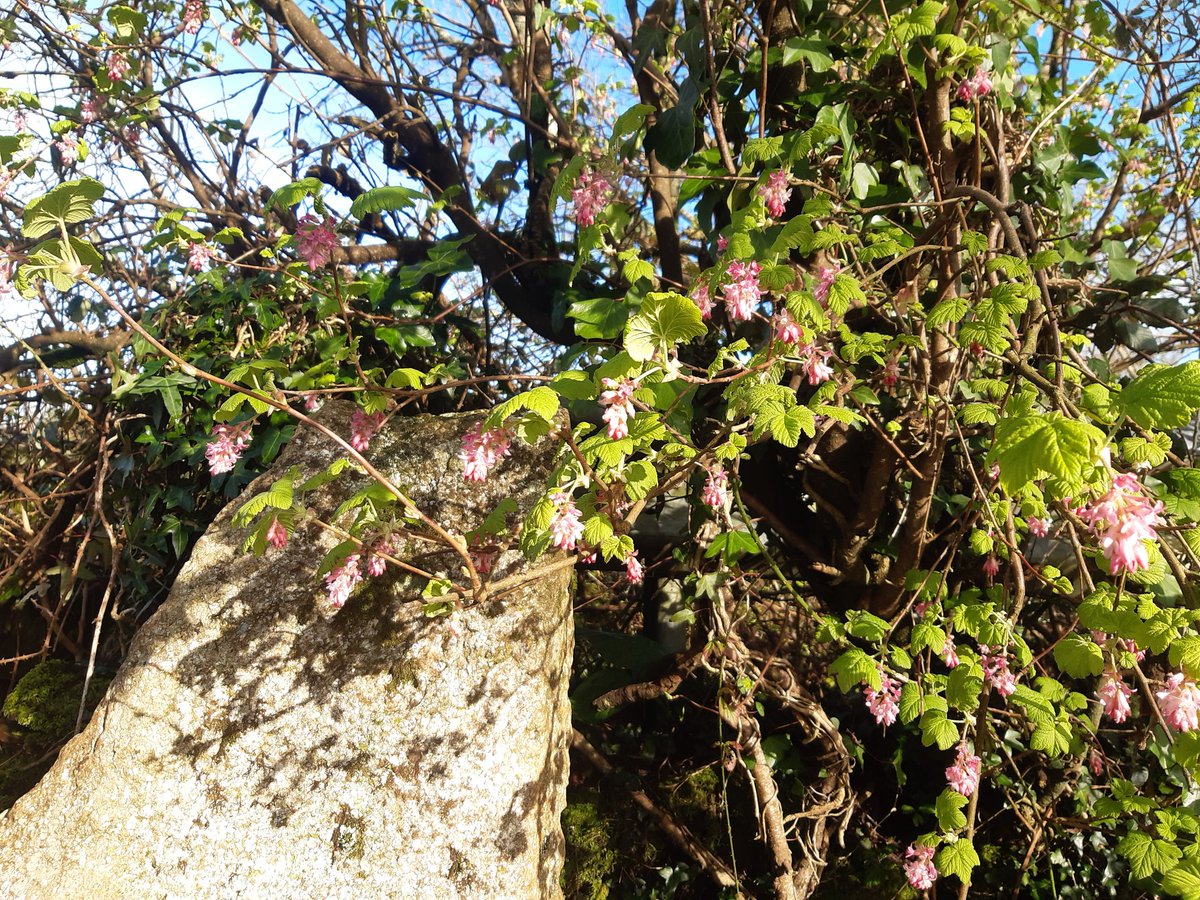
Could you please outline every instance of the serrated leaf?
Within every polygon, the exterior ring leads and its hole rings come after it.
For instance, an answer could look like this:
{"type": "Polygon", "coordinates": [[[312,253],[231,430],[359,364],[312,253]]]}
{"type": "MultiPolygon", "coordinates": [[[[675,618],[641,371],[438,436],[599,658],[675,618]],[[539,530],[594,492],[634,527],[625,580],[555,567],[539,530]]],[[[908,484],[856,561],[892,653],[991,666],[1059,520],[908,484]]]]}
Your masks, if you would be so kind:
{"type": "Polygon", "coordinates": [[[1200,678],[1200,636],[1190,635],[1175,640],[1170,644],[1169,655],[1169,661],[1173,667],[1182,668],[1191,678],[1200,678]]]}
{"type": "Polygon", "coordinates": [[[620,114],[614,124],[612,137],[614,141],[624,136],[635,132],[642,127],[648,115],[654,111],[654,107],[647,104],[636,104],[620,114]]]}
{"type": "MultiPolygon", "coordinates": [[[[382,186],[366,190],[353,200],[350,209],[350,214],[360,220],[372,214],[409,208],[414,205],[416,201],[429,199],[426,195],[419,191],[401,186],[382,186]]],[[[271,201],[275,200],[274,194],[271,201]]]]}
{"type": "Polygon", "coordinates": [[[1164,876],[1162,882],[1162,889],[1173,895],[1181,897],[1185,900],[1200,900],[1200,864],[1190,860],[1184,862],[1167,872],[1164,876]]]}
{"type": "Polygon", "coordinates": [[[947,876],[955,876],[965,883],[970,881],[972,871],[980,862],[978,854],[970,841],[962,838],[954,842],[946,844],[938,851],[935,861],[936,868],[940,874],[947,876]]]}
{"type": "Polygon", "coordinates": [[[1096,463],[1100,449],[1105,443],[1105,435],[1095,426],[1054,413],[1020,415],[1003,418],[997,423],[994,442],[988,460],[999,464],[1001,485],[1011,494],[1015,494],[1029,482],[1042,477],[1054,477],[1071,486],[1082,483],[1084,472],[1096,463]]]}
{"type": "Polygon", "coordinates": [[[651,292],[647,296],[638,313],[630,319],[627,325],[624,344],[626,352],[636,361],[643,362],[652,358],[656,352],[665,356],[668,349],[679,343],[704,335],[707,329],[702,320],[700,310],[692,300],[672,292],[663,293],[651,292]]]}
{"type": "Polygon", "coordinates": [[[104,195],[104,185],[90,177],[62,183],[26,205],[23,217],[22,236],[33,239],[41,237],[65,225],[85,221],[94,214],[94,203],[104,195]]]}
{"type": "Polygon", "coordinates": [[[881,642],[888,634],[889,626],[886,621],[868,612],[859,610],[853,610],[847,613],[847,630],[852,635],[874,643],[881,642]]]}
{"type": "Polygon", "coordinates": [[[106,18],[114,27],[115,36],[122,42],[132,42],[143,32],[147,23],[147,16],[143,13],[124,5],[116,5],[109,8],[106,13],[106,18]]]}
{"type": "Polygon", "coordinates": [[[965,315],[969,308],[969,301],[964,297],[953,297],[941,301],[926,315],[926,322],[929,327],[936,328],[943,328],[947,325],[959,322],[965,315]]]}
{"type": "Polygon", "coordinates": [[[966,816],[962,811],[968,802],[968,798],[947,787],[938,797],[935,804],[935,810],[940,829],[944,832],[955,832],[966,826],[966,816]]]}
{"type": "Polygon", "coordinates": [[[322,183],[318,178],[308,177],[285,185],[275,190],[268,201],[267,208],[274,207],[281,210],[288,210],[308,196],[321,194],[322,188],[322,183]]]}
{"type": "Polygon", "coordinates": [[[924,700],[919,687],[915,681],[908,681],[902,687],[899,702],[899,718],[902,723],[908,724],[917,719],[924,712],[924,700]]]}
{"type": "Polygon", "coordinates": [[[940,750],[947,750],[959,741],[959,732],[956,724],[948,719],[944,710],[933,708],[928,708],[920,719],[920,726],[922,733],[922,745],[927,746],[936,744],[940,750]]]}
{"type": "Polygon", "coordinates": [[[932,623],[922,620],[913,627],[910,643],[910,647],[913,653],[918,653],[927,648],[932,649],[935,654],[941,654],[945,647],[947,637],[945,631],[932,623]]]}
{"type": "Polygon", "coordinates": [[[1174,366],[1150,365],[1143,368],[1135,378],[1125,386],[1116,398],[1116,408],[1142,427],[1157,429],[1169,429],[1181,427],[1189,422],[1200,408],[1200,360],[1174,366]]]}
{"type": "Polygon", "coordinates": [[[880,689],[882,682],[878,666],[874,659],[859,648],[853,647],[847,650],[830,665],[830,672],[834,675],[841,690],[846,693],[861,683],[876,690],[880,689]]]}
{"type": "Polygon", "coordinates": [[[584,524],[583,541],[591,547],[599,547],[613,535],[613,526],[608,516],[603,514],[597,514],[585,520],[584,524]]]}
{"type": "Polygon", "coordinates": [[[1134,831],[1125,835],[1117,845],[1118,852],[1129,860],[1135,878],[1148,878],[1156,872],[1167,872],[1173,868],[1182,855],[1180,849],[1172,843],[1154,838],[1149,834],[1139,831],[1134,831]]]}
{"type": "Polygon", "coordinates": [[[626,497],[634,503],[647,497],[658,484],[658,474],[656,468],[646,460],[636,460],[628,465],[624,472],[626,497]]]}
{"type": "Polygon", "coordinates": [[[1071,677],[1085,677],[1098,675],[1104,670],[1104,658],[1102,649],[1088,638],[1078,634],[1070,634],[1055,646],[1053,654],[1060,670],[1071,677]]]}

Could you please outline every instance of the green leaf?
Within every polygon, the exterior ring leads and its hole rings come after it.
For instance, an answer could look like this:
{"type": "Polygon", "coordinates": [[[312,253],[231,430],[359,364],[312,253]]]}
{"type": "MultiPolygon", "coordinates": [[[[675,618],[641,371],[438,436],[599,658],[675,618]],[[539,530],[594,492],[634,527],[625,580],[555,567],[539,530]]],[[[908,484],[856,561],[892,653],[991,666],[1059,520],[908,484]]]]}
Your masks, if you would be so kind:
{"type": "Polygon", "coordinates": [[[969,301],[963,297],[952,297],[939,302],[926,316],[927,325],[932,328],[943,328],[947,325],[956,323],[964,317],[969,308],[969,301]]]}
{"type": "Polygon", "coordinates": [[[902,686],[899,704],[899,718],[902,723],[908,724],[917,719],[924,712],[924,700],[919,687],[915,681],[909,681],[902,686]]]}
{"type": "Polygon", "coordinates": [[[910,648],[913,653],[918,653],[926,648],[932,649],[934,653],[941,654],[945,647],[947,637],[945,631],[932,623],[925,621],[921,621],[914,626],[910,641],[910,648]]]}
{"type": "Polygon", "coordinates": [[[822,73],[829,70],[832,66],[834,61],[829,52],[829,44],[821,38],[809,38],[793,37],[784,42],[781,65],[786,67],[801,59],[807,62],[813,71],[817,73],[822,73]]]}
{"type": "Polygon", "coordinates": [[[1053,653],[1060,670],[1071,677],[1083,677],[1099,675],[1104,670],[1104,659],[1102,649],[1088,638],[1078,634],[1070,634],[1055,646],[1053,653]]]}
{"type": "Polygon", "coordinates": [[[689,102],[682,91],[679,104],[664,111],[648,131],[646,137],[646,147],[654,151],[659,162],[671,169],[682,168],[691,157],[695,145],[696,129],[696,118],[694,112],[694,102],[689,102]]]}
{"type": "Polygon", "coordinates": [[[1139,831],[1134,831],[1125,835],[1117,845],[1117,851],[1129,860],[1135,878],[1147,878],[1156,872],[1168,872],[1182,856],[1181,850],[1172,843],[1154,838],[1149,834],[1139,831]]]}
{"type": "Polygon", "coordinates": [[[610,298],[597,298],[573,302],[567,310],[568,317],[575,319],[575,331],[577,336],[585,340],[609,340],[617,337],[625,326],[629,317],[629,306],[623,301],[610,298]]]}
{"type": "Polygon", "coordinates": [[[635,132],[642,127],[648,115],[654,111],[654,107],[646,104],[636,104],[622,113],[614,124],[612,137],[614,141],[624,136],[635,132]]]}
{"type": "Polygon", "coordinates": [[[948,719],[944,710],[935,708],[928,708],[921,717],[920,726],[922,733],[922,745],[927,746],[936,744],[940,750],[947,750],[959,741],[959,732],[956,724],[948,719]]]}
{"type": "Polygon", "coordinates": [[[550,382],[549,387],[565,399],[572,400],[585,400],[592,399],[595,395],[595,389],[591,380],[585,372],[571,370],[560,373],[550,382]]]}
{"type": "Polygon", "coordinates": [[[968,802],[968,798],[947,787],[938,797],[935,804],[935,809],[940,829],[944,832],[955,832],[966,826],[966,815],[961,811],[968,802]]]}
{"type": "Polygon", "coordinates": [[[955,842],[944,845],[937,854],[935,864],[939,873],[946,876],[955,876],[965,883],[970,881],[972,871],[980,862],[979,857],[972,843],[968,840],[961,838],[955,842]]]}
{"type": "Polygon", "coordinates": [[[645,499],[658,484],[658,474],[656,468],[649,462],[645,460],[637,460],[627,465],[624,472],[626,497],[631,501],[636,502],[645,499]]]}
{"type": "Polygon", "coordinates": [[[603,514],[597,514],[585,520],[584,525],[583,539],[589,546],[598,547],[614,534],[613,526],[608,516],[603,514]]]}
{"type": "Polygon", "coordinates": [[[1032,480],[1049,476],[1071,485],[1081,485],[1085,472],[1096,463],[1100,448],[1104,446],[1105,436],[1099,429],[1087,423],[1065,417],[1058,413],[1017,415],[1002,418],[996,426],[994,442],[988,460],[999,464],[1001,485],[1013,495],[1032,480]]]}
{"type": "Polygon", "coordinates": [[[882,683],[878,665],[873,658],[857,647],[851,647],[830,665],[830,671],[835,677],[841,691],[846,692],[863,683],[876,690],[880,689],[882,683]]]}
{"type": "Polygon", "coordinates": [[[115,35],[121,42],[133,42],[144,30],[147,23],[147,16],[143,13],[124,5],[116,5],[109,8],[106,13],[106,18],[114,27],[115,35]]]}
{"type": "Polygon", "coordinates": [[[255,496],[242,505],[234,517],[235,526],[245,527],[261,512],[269,506],[281,510],[287,510],[292,507],[294,500],[294,485],[301,473],[297,467],[292,467],[283,478],[275,482],[265,491],[255,496]]]}
{"type": "Polygon", "coordinates": [[[1170,644],[1169,653],[1169,660],[1172,666],[1184,669],[1191,678],[1200,678],[1200,636],[1190,635],[1175,640],[1170,644]]]}
{"type": "Polygon", "coordinates": [[[667,350],[680,342],[687,341],[705,334],[707,329],[702,320],[700,311],[696,304],[684,296],[671,292],[666,293],[650,292],[638,313],[628,321],[625,337],[625,348],[630,357],[639,362],[651,359],[657,352],[665,358],[667,350]]]}
{"type": "Polygon", "coordinates": [[[744,555],[754,555],[760,552],[758,543],[752,535],[744,531],[736,530],[718,534],[713,540],[705,552],[705,558],[713,558],[720,555],[725,565],[733,565],[744,555]]]}
{"type": "Polygon", "coordinates": [[[90,177],[62,183],[29,203],[24,210],[22,233],[27,238],[35,239],[70,224],[84,221],[94,215],[94,203],[104,195],[104,185],[90,177]]]}
{"type": "MultiPolygon", "coordinates": [[[[427,196],[420,191],[400,186],[381,186],[364,191],[351,203],[350,214],[361,220],[371,214],[408,208],[414,205],[417,200],[430,200],[427,196]]],[[[271,201],[275,200],[274,194],[271,201]]]]}
{"type": "Polygon", "coordinates": [[[320,194],[323,186],[321,181],[313,177],[308,177],[280,187],[273,192],[267,204],[267,208],[275,207],[281,210],[287,210],[294,206],[307,196],[320,194]]]}
{"type": "Polygon", "coordinates": [[[885,638],[889,630],[888,622],[868,612],[859,610],[853,610],[847,613],[848,632],[852,635],[874,643],[879,643],[885,638]]]}
{"type": "Polygon", "coordinates": [[[1136,377],[1126,385],[1116,398],[1117,409],[1138,424],[1146,428],[1161,429],[1178,428],[1188,423],[1200,408],[1200,360],[1173,366],[1149,365],[1142,369],[1136,377]]]}
{"type": "Polygon", "coordinates": [[[1200,864],[1192,860],[1187,860],[1166,873],[1162,881],[1162,889],[1173,895],[1182,897],[1186,900],[1200,900],[1200,864]]]}

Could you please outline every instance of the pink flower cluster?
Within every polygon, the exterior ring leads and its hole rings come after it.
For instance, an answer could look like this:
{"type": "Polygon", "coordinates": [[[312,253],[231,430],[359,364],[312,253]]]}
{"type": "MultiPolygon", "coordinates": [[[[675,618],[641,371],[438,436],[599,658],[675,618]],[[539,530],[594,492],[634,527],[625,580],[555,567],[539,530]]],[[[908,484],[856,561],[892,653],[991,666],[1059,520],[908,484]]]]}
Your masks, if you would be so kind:
{"type": "Polygon", "coordinates": [[[1027,522],[1029,533],[1035,537],[1044,537],[1047,535],[1052,522],[1048,517],[1031,517],[1027,522]]]}
{"type": "Polygon", "coordinates": [[[809,385],[816,385],[828,380],[833,376],[833,370],[827,363],[833,352],[829,348],[820,349],[813,343],[805,343],[797,346],[796,353],[801,358],[801,367],[807,379],[809,385]]]}
{"type": "Polygon", "coordinates": [[[696,287],[691,296],[701,312],[702,318],[706,320],[710,318],[714,304],[707,284],[702,282],[696,287]]]}
{"type": "Polygon", "coordinates": [[[231,471],[250,442],[249,429],[249,422],[236,426],[221,424],[215,425],[212,431],[213,436],[206,448],[205,453],[211,475],[223,474],[231,471]]]}
{"type": "Polygon", "coordinates": [[[594,224],[597,213],[607,205],[612,186],[602,174],[586,169],[579,176],[572,194],[576,222],[579,226],[586,227],[594,224]]]}
{"type": "Polygon", "coordinates": [[[215,254],[214,250],[206,244],[201,242],[191,242],[189,246],[188,267],[193,271],[198,272],[203,270],[215,254]]]}
{"type": "Polygon", "coordinates": [[[283,549],[286,545],[288,541],[288,533],[286,528],[276,516],[271,522],[266,533],[266,541],[272,546],[277,549],[283,549]]]}
{"type": "Polygon", "coordinates": [[[814,298],[823,306],[827,304],[830,291],[833,284],[841,270],[840,264],[835,262],[832,266],[822,266],[817,269],[817,282],[813,291],[814,298]]]}
{"type": "Polygon", "coordinates": [[[992,648],[986,645],[981,645],[981,663],[985,676],[985,681],[1001,696],[1008,697],[1015,691],[1017,684],[1017,676],[1010,671],[1008,658],[1004,648],[992,648]]]}
{"type": "Polygon", "coordinates": [[[618,379],[604,378],[602,382],[605,389],[600,395],[599,403],[606,408],[602,418],[607,424],[609,437],[614,440],[623,439],[629,435],[628,420],[636,412],[631,400],[637,385],[629,378],[618,379]]]}
{"type": "Polygon", "coordinates": [[[1088,507],[1078,510],[1079,517],[1099,534],[1102,551],[1109,563],[1110,573],[1133,572],[1149,568],[1148,550],[1145,541],[1156,539],[1155,527],[1162,523],[1159,514],[1164,508],[1161,502],[1151,503],[1134,475],[1127,473],[1114,474],[1111,489],[1088,507]]]}
{"type": "Polygon", "coordinates": [[[711,508],[719,510],[724,508],[729,499],[728,484],[728,475],[721,466],[713,466],[707,469],[707,478],[702,493],[702,501],[711,508]]]}
{"type": "Polygon", "coordinates": [[[1120,724],[1126,720],[1132,710],[1129,701],[1132,692],[1131,688],[1125,684],[1118,673],[1114,671],[1108,671],[1103,677],[1095,694],[1102,702],[1105,714],[1116,723],[1120,724]]]}
{"type": "Polygon", "coordinates": [[[995,555],[989,554],[985,560],[982,567],[984,574],[990,579],[994,578],[1000,571],[1000,565],[995,555]]]}
{"type": "Polygon", "coordinates": [[[938,878],[938,874],[933,859],[935,852],[934,848],[911,844],[906,851],[906,860],[904,870],[910,885],[917,890],[929,890],[938,878]]]}
{"type": "Polygon", "coordinates": [[[984,97],[992,90],[993,84],[988,73],[982,68],[977,68],[975,73],[960,83],[957,94],[959,99],[968,102],[984,97]]]}
{"type": "Polygon", "coordinates": [[[966,797],[970,797],[978,787],[981,771],[981,758],[970,752],[964,744],[958,748],[956,759],[954,764],[945,770],[945,776],[950,787],[958,793],[966,797]]]}
{"type": "Polygon", "coordinates": [[[644,578],[644,568],[642,564],[638,559],[638,552],[635,548],[625,559],[626,571],[626,578],[632,584],[641,584],[644,578]]]}
{"type": "Polygon", "coordinates": [[[511,437],[505,428],[484,430],[482,421],[462,435],[462,448],[459,454],[464,463],[464,478],[470,481],[482,482],[487,478],[490,471],[501,459],[507,457],[511,451],[511,437]]]}
{"type": "Polygon", "coordinates": [[[885,673],[881,673],[881,688],[877,691],[869,686],[864,692],[867,708],[875,718],[876,722],[886,727],[892,724],[896,721],[899,711],[900,684],[894,681],[885,673]]]}
{"type": "Polygon", "coordinates": [[[295,236],[298,254],[308,263],[310,272],[322,267],[328,263],[338,245],[338,239],[332,219],[327,216],[322,220],[310,213],[300,218],[295,236]]]}
{"type": "Polygon", "coordinates": [[[368,448],[370,440],[376,433],[384,422],[385,417],[382,412],[367,414],[361,408],[356,408],[351,418],[351,430],[350,445],[357,451],[361,453],[368,448]]]}
{"type": "Polygon", "coordinates": [[[758,280],[761,269],[760,264],[754,261],[746,263],[736,261],[728,265],[727,273],[732,280],[721,287],[730,319],[736,321],[745,321],[751,318],[763,292],[758,280]]]}
{"type": "Polygon", "coordinates": [[[803,333],[801,327],[786,308],[781,308],[775,319],[775,335],[776,339],[788,344],[797,344],[801,342],[803,333]]]}
{"type": "Polygon", "coordinates": [[[792,191],[788,184],[788,176],[785,171],[777,170],[770,174],[765,184],[759,186],[758,194],[764,201],[767,212],[773,218],[779,218],[784,214],[787,202],[791,199],[792,191]]]}
{"type": "Polygon", "coordinates": [[[1200,712],[1200,687],[1181,671],[1170,676],[1166,683],[1166,690],[1155,692],[1163,718],[1169,726],[1179,732],[1187,732],[1196,731],[1200,726],[1198,719],[1200,712]]]}
{"type": "Polygon", "coordinates": [[[111,82],[119,82],[123,80],[130,68],[130,64],[126,56],[120,51],[114,51],[109,54],[107,62],[107,76],[111,82]]]}
{"type": "Polygon", "coordinates": [[[329,601],[334,609],[341,609],[345,604],[354,588],[363,580],[364,576],[360,568],[360,555],[356,553],[347,557],[340,566],[335,568],[325,576],[325,580],[329,601]]]}
{"type": "Polygon", "coordinates": [[[584,529],[580,512],[569,495],[560,491],[555,493],[550,497],[555,506],[549,527],[553,545],[569,552],[575,550],[578,542],[582,537],[584,529]]]}
{"type": "Polygon", "coordinates": [[[100,103],[98,99],[94,98],[91,98],[81,101],[80,119],[83,124],[90,124],[97,121],[100,103]]]}
{"type": "Polygon", "coordinates": [[[205,8],[203,0],[186,0],[184,11],[183,20],[184,31],[190,35],[194,35],[198,33],[204,16],[205,8]]]}
{"type": "Polygon", "coordinates": [[[942,658],[944,663],[948,668],[953,669],[960,665],[960,660],[957,654],[955,642],[952,635],[947,634],[946,641],[942,653],[942,658]]]}
{"type": "Polygon", "coordinates": [[[366,567],[367,574],[374,576],[380,576],[386,569],[387,561],[383,555],[393,555],[399,548],[400,540],[398,535],[390,534],[379,540],[373,547],[367,558],[366,567]]]}
{"type": "Polygon", "coordinates": [[[79,149],[78,142],[68,135],[54,143],[54,147],[59,151],[64,165],[73,165],[78,161],[79,155],[79,149]]]}

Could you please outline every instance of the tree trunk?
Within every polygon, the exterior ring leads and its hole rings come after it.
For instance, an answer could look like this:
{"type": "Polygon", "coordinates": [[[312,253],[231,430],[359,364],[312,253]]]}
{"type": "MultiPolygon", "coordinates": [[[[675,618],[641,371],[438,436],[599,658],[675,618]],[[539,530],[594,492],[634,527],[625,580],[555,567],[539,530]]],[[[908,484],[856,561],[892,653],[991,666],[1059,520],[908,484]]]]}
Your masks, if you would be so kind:
{"type": "MultiPolygon", "coordinates": [[[[572,647],[569,567],[560,567],[501,597],[438,619],[423,615],[420,584],[392,568],[362,585],[339,613],[329,607],[315,568],[334,539],[314,527],[294,535],[288,546],[259,558],[240,553],[245,535],[231,524],[237,501],[225,510],[198,544],[162,609],[145,625],[89,726],[69,743],[48,775],[0,820],[0,896],[26,898],[361,898],[556,897],[564,844],[558,821],[565,799],[570,718],[567,696],[572,647]]],[[[371,460],[443,526],[458,534],[477,526],[504,496],[513,498],[525,514],[554,462],[554,441],[517,447],[486,484],[464,481],[458,438],[479,416],[399,418],[372,441],[371,460]]],[[[294,464],[310,475],[340,455],[331,442],[305,431],[247,494],[263,489],[294,464]]],[[[395,554],[413,564],[457,575],[454,558],[414,542],[395,554]]],[[[310,498],[308,505],[326,521],[338,502],[363,483],[342,479],[310,498]]],[[[336,402],[321,417],[345,436],[352,407],[336,402]]],[[[515,550],[500,557],[495,578],[522,572],[527,564],[515,550]]]]}

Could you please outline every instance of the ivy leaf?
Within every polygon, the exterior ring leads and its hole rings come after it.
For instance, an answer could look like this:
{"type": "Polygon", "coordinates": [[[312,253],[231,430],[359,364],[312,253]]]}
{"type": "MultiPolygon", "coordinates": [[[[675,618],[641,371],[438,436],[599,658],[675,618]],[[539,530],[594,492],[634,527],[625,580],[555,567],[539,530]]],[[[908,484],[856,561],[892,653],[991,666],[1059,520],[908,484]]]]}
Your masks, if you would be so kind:
{"type": "Polygon", "coordinates": [[[966,816],[961,810],[968,802],[968,798],[947,787],[937,798],[935,808],[940,829],[945,832],[955,832],[966,826],[966,816]]]}
{"type": "Polygon", "coordinates": [[[1054,657],[1061,671],[1073,677],[1084,677],[1098,675],[1103,671],[1104,665],[1103,652],[1099,646],[1081,635],[1071,634],[1058,643],[1053,650],[1054,657]]]}
{"type": "Polygon", "coordinates": [[[1117,847],[1118,852],[1129,860],[1135,878],[1147,878],[1156,872],[1168,872],[1182,856],[1181,850],[1172,843],[1154,838],[1149,834],[1139,831],[1129,833],[1122,838],[1117,847]]]}
{"type": "Polygon", "coordinates": [[[1104,434],[1094,426],[1056,413],[1011,416],[1002,418],[996,426],[994,443],[988,458],[1000,466],[1000,481],[1005,490],[1014,495],[1032,480],[1048,476],[1070,485],[1082,484],[1084,472],[1094,463],[1105,440],[1104,434]]]}
{"type": "Polygon", "coordinates": [[[965,883],[970,881],[972,871],[980,862],[979,857],[972,843],[968,840],[961,838],[953,843],[946,844],[938,852],[935,860],[936,868],[942,875],[955,876],[965,883]]]}
{"type": "Polygon", "coordinates": [[[657,352],[665,357],[667,350],[680,342],[687,341],[705,334],[707,329],[703,323],[700,311],[696,304],[689,299],[673,292],[662,293],[650,292],[638,313],[630,319],[627,325],[625,339],[625,348],[630,357],[639,362],[650,360],[657,352]]]}
{"type": "Polygon", "coordinates": [[[416,200],[428,200],[429,198],[420,191],[400,186],[382,186],[366,190],[353,200],[350,209],[351,215],[360,220],[371,214],[408,208],[414,205],[416,200]]]}
{"type": "Polygon", "coordinates": [[[93,215],[95,202],[104,195],[104,185],[90,177],[62,183],[28,204],[24,210],[22,236],[35,240],[65,225],[84,221],[93,215]]]}
{"type": "Polygon", "coordinates": [[[1139,425],[1146,428],[1163,429],[1178,428],[1188,423],[1200,407],[1200,360],[1174,366],[1150,365],[1141,370],[1137,376],[1125,386],[1116,399],[1117,409],[1139,425]]]}

